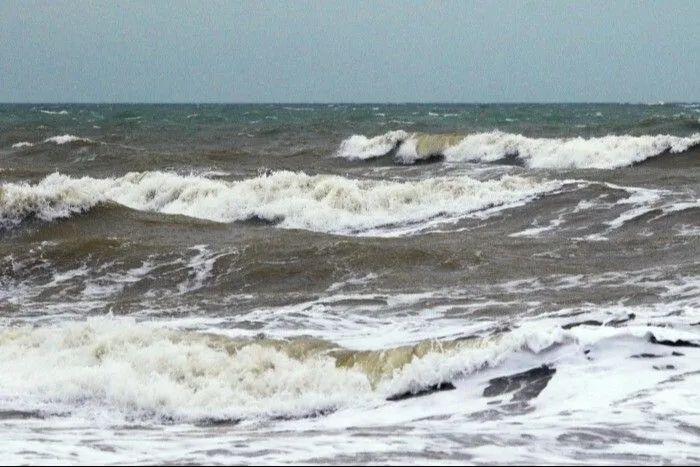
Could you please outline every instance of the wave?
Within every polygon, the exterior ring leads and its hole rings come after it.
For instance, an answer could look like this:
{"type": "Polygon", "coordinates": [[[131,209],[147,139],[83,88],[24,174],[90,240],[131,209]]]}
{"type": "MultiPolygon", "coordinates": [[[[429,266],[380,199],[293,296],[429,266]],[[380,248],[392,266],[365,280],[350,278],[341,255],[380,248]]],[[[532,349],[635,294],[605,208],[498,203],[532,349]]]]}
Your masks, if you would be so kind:
{"type": "Polygon", "coordinates": [[[351,350],[325,340],[310,338],[273,339],[262,337],[228,337],[224,335],[167,329],[128,318],[90,318],[85,321],[41,328],[29,326],[0,330],[0,407],[24,411],[66,414],[105,412],[121,414],[125,419],[146,419],[188,421],[211,420],[237,420],[256,417],[302,417],[330,412],[364,402],[390,400],[417,395],[486,366],[498,364],[505,356],[519,351],[541,352],[554,345],[571,341],[569,332],[562,330],[531,335],[522,333],[488,338],[457,339],[444,341],[428,340],[405,346],[378,350],[351,350]]]}
{"type": "MultiPolygon", "coordinates": [[[[97,142],[91,139],[68,134],[58,135],[46,138],[41,143],[52,143],[58,145],[73,144],[81,146],[97,144],[97,142]]],[[[27,141],[21,141],[12,145],[13,149],[29,148],[35,146],[35,144],[27,141]]]]}
{"type": "Polygon", "coordinates": [[[68,115],[69,113],[67,110],[55,111],[41,109],[40,112],[45,114],[54,115],[68,115]]]}
{"type": "MultiPolygon", "coordinates": [[[[109,420],[172,422],[233,422],[254,418],[294,418],[320,415],[346,408],[378,406],[443,390],[470,387],[464,398],[504,403],[497,395],[526,404],[528,400],[537,397],[558,367],[567,369],[558,377],[555,394],[542,399],[541,404],[570,403],[575,384],[582,384],[593,367],[598,377],[619,388],[608,395],[605,385],[588,385],[604,392],[596,395],[613,403],[628,392],[634,394],[650,384],[658,384],[658,370],[646,364],[645,359],[673,360],[675,364],[664,368],[682,375],[698,351],[697,334],[654,326],[635,326],[625,323],[572,322],[565,326],[544,325],[480,336],[465,336],[446,340],[428,339],[407,345],[359,350],[343,347],[331,341],[307,337],[273,338],[262,336],[249,337],[170,329],[154,322],[138,322],[131,318],[97,317],[83,321],[43,327],[25,326],[0,330],[0,410],[90,417],[103,414],[109,420]],[[498,368],[514,373],[510,376],[485,380],[480,375],[498,368]],[[633,385],[620,385],[620,374],[637,374],[633,385]],[[527,388],[528,378],[534,387],[527,388]]],[[[595,410],[588,396],[572,402],[583,409],[595,410]]]]}
{"type": "Polygon", "coordinates": [[[465,176],[440,177],[417,181],[359,180],[331,175],[310,175],[300,172],[280,171],[234,182],[210,179],[195,175],[187,176],[157,172],[131,173],[115,178],[72,177],[58,173],[51,174],[36,184],[8,183],[0,186],[0,227],[13,228],[29,217],[49,221],[85,212],[99,204],[114,203],[138,210],[166,214],[175,214],[225,223],[250,220],[271,222],[283,228],[296,228],[322,232],[346,234],[389,232],[395,227],[438,221],[453,221],[476,211],[522,203],[548,192],[561,188],[564,182],[516,176],[505,176],[501,179],[481,181],[465,176]]]}
{"type": "Polygon", "coordinates": [[[337,152],[338,157],[354,160],[368,159],[383,156],[389,153],[404,141],[408,139],[411,134],[401,130],[386,132],[388,133],[370,138],[363,135],[354,135],[342,142],[337,152]]]}
{"type": "Polygon", "coordinates": [[[495,162],[510,158],[514,158],[527,167],[560,169],[575,168],[611,169],[628,166],[665,153],[680,153],[700,145],[700,132],[687,137],[665,135],[649,135],[641,136],[619,135],[589,138],[530,138],[520,135],[498,131],[465,135],[414,133],[396,130],[371,138],[361,135],[354,135],[340,143],[335,156],[352,160],[361,160],[390,155],[399,163],[411,164],[440,156],[450,162],[495,162]]]}
{"type": "Polygon", "coordinates": [[[68,134],[60,135],[47,138],[44,141],[44,143],[54,143],[58,145],[61,145],[69,143],[76,143],[93,144],[94,142],[93,140],[68,134]]]}

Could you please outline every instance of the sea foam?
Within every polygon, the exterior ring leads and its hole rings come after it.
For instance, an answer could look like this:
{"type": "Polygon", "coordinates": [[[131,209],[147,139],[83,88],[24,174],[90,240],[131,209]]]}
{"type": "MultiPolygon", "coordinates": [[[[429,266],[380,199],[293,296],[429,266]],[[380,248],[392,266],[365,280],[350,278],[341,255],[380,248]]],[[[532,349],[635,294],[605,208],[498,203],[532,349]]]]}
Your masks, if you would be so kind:
{"type": "Polygon", "coordinates": [[[71,143],[92,143],[94,142],[90,139],[67,134],[63,135],[59,135],[50,137],[44,140],[45,143],[54,143],[60,145],[71,143]]]}
{"type": "Polygon", "coordinates": [[[348,350],[326,341],[303,338],[281,340],[227,337],[222,335],[168,329],[154,323],[139,323],[130,318],[101,318],[40,328],[28,327],[0,330],[0,405],[13,409],[77,415],[104,412],[130,419],[195,421],[205,419],[235,420],[254,417],[301,417],[371,402],[380,402],[399,393],[418,393],[425,388],[473,373],[484,367],[497,365],[507,356],[520,352],[542,353],[554,345],[573,342],[570,333],[561,330],[520,333],[489,339],[420,342],[411,346],[374,350],[348,350]]]}
{"type": "Polygon", "coordinates": [[[563,182],[516,176],[505,176],[499,179],[480,181],[466,176],[440,177],[417,181],[361,180],[332,175],[308,175],[300,172],[280,171],[263,176],[232,182],[213,180],[193,175],[187,176],[157,172],[131,173],[115,178],[72,177],[57,173],[51,174],[35,185],[8,183],[0,186],[0,221],[7,229],[32,216],[48,221],[86,211],[100,203],[116,203],[133,209],[168,214],[177,214],[220,222],[229,222],[259,219],[278,224],[282,228],[296,228],[325,232],[357,234],[383,228],[390,234],[392,228],[442,219],[452,221],[479,210],[523,202],[561,187],[563,182]]]}
{"type": "Polygon", "coordinates": [[[411,133],[400,130],[369,138],[361,135],[354,135],[340,143],[336,156],[349,159],[367,159],[392,154],[399,163],[410,164],[439,155],[451,162],[495,162],[508,157],[516,158],[530,168],[551,168],[555,169],[580,168],[610,169],[627,166],[664,153],[680,153],[700,144],[700,132],[687,137],[665,135],[647,135],[641,136],[621,135],[587,138],[580,137],[568,138],[530,138],[522,135],[496,131],[466,135],[411,133]]]}

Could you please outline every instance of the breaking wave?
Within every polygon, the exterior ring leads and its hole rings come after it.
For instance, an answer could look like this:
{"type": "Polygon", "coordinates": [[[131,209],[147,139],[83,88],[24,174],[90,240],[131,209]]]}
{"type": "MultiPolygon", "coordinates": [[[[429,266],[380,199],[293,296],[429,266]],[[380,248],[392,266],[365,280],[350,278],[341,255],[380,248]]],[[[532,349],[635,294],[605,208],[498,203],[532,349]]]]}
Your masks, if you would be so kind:
{"type": "Polygon", "coordinates": [[[301,417],[324,413],[370,401],[391,400],[404,395],[414,395],[489,365],[497,365],[505,356],[522,351],[539,353],[554,345],[573,341],[566,331],[511,334],[492,337],[441,341],[427,340],[411,345],[379,350],[351,350],[325,340],[309,338],[278,339],[239,337],[168,329],[126,318],[91,318],[86,321],[45,328],[21,327],[0,330],[0,406],[10,406],[13,410],[42,411],[50,415],[104,412],[121,414],[126,420],[146,419],[188,421],[211,420],[237,420],[254,417],[301,417]]]}
{"type": "Polygon", "coordinates": [[[525,202],[543,194],[560,188],[564,182],[516,176],[505,176],[500,179],[481,181],[465,176],[433,178],[419,181],[359,180],[333,175],[308,175],[301,172],[280,171],[234,182],[210,179],[195,175],[186,176],[155,171],[140,173],[131,173],[115,178],[72,177],[58,173],[51,174],[36,184],[8,183],[0,186],[0,227],[11,228],[30,218],[49,221],[85,212],[98,204],[114,203],[138,210],[168,214],[176,214],[219,222],[258,220],[274,223],[283,228],[296,228],[322,232],[354,234],[433,221],[437,218],[445,221],[458,219],[473,212],[500,206],[504,207],[525,202]]]}
{"type": "Polygon", "coordinates": [[[397,130],[370,138],[355,134],[341,143],[336,156],[352,160],[361,160],[390,155],[399,163],[411,164],[440,155],[450,162],[495,162],[508,158],[515,158],[526,167],[559,169],[576,168],[611,169],[628,166],[665,153],[680,153],[700,145],[700,132],[687,137],[665,135],[648,135],[642,136],[614,135],[592,138],[534,138],[498,131],[466,135],[413,133],[397,130]]]}

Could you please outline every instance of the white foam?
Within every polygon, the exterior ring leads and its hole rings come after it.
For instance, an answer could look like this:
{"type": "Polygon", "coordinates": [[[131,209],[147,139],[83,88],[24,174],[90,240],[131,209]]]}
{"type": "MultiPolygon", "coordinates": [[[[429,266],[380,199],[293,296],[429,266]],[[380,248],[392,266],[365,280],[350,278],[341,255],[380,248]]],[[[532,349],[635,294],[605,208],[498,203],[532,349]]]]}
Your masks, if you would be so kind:
{"type": "MultiPolygon", "coordinates": [[[[559,209],[553,213],[544,213],[533,220],[530,227],[521,231],[509,235],[514,237],[523,236],[539,236],[552,231],[566,231],[568,219],[577,217],[580,212],[588,210],[595,210],[595,216],[599,218],[603,230],[595,233],[590,233],[582,239],[590,241],[607,241],[609,236],[616,230],[633,221],[642,219],[645,224],[638,229],[636,234],[642,236],[655,236],[654,223],[660,219],[671,214],[700,208],[700,201],[692,192],[682,191],[675,192],[667,189],[655,189],[630,186],[622,186],[606,182],[601,184],[607,188],[624,193],[628,195],[619,199],[606,201],[607,195],[601,195],[594,200],[584,199],[578,202],[576,206],[559,209]]],[[[578,188],[598,184],[592,182],[578,184],[578,188]]],[[[575,226],[568,230],[575,234],[575,226]]]]}
{"type": "Polygon", "coordinates": [[[680,137],[667,135],[645,136],[609,136],[585,139],[580,137],[567,139],[551,138],[532,138],[500,132],[488,133],[468,136],[457,145],[445,151],[448,160],[472,160],[493,161],[509,155],[516,155],[532,168],[588,168],[609,169],[626,166],[666,152],[676,153],[684,151],[695,145],[700,144],[700,133],[689,137],[680,137]]]}
{"type": "Polygon", "coordinates": [[[625,328],[580,326],[567,332],[542,321],[524,323],[522,330],[476,347],[444,352],[436,351],[415,359],[372,391],[360,373],[339,370],[328,360],[298,360],[252,345],[230,355],[179,334],[178,338],[154,324],[137,324],[129,319],[99,319],[43,329],[22,328],[0,332],[0,406],[28,410],[59,411],[67,416],[37,421],[4,421],[3,459],[26,462],[47,453],[55,461],[83,462],[100,454],[100,462],[156,461],[209,463],[215,460],[225,463],[308,463],[371,454],[377,459],[422,463],[438,454],[462,463],[466,456],[478,463],[563,463],[648,456],[667,464],[694,455],[697,437],[682,428],[700,422],[697,361],[699,350],[683,347],[681,356],[672,355],[673,349],[648,342],[650,330],[659,339],[697,341],[697,333],[663,327],[633,326],[625,328]],[[545,364],[557,370],[546,386],[534,399],[511,403],[514,390],[492,397],[484,393],[492,378],[510,375],[545,364]],[[322,417],[265,423],[252,421],[233,428],[195,428],[179,421],[259,415],[300,415],[329,407],[341,410],[322,417]],[[457,389],[398,402],[383,401],[383,397],[409,390],[419,390],[448,378],[457,389]],[[357,433],[383,434],[357,443],[357,433]],[[146,424],[146,428],[119,429],[119,424],[146,424]],[[153,426],[163,418],[177,422],[174,426],[153,426]],[[39,443],[31,433],[48,425],[39,443]],[[658,358],[632,358],[652,353],[658,358]]]}
{"type": "Polygon", "coordinates": [[[105,196],[99,191],[102,187],[99,182],[95,183],[93,179],[75,179],[57,174],[53,174],[48,176],[36,185],[8,183],[0,185],[0,221],[6,224],[16,224],[29,215],[34,214],[41,219],[48,220],[69,216],[74,213],[83,211],[104,200],[105,196]]]}
{"type": "Polygon", "coordinates": [[[279,171],[267,176],[232,182],[160,172],[131,173],[122,177],[100,179],[85,177],[78,179],[56,173],[49,175],[36,185],[7,183],[1,186],[0,217],[5,223],[17,223],[32,214],[44,220],[66,217],[89,209],[99,203],[114,202],[134,209],[171,214],[178,214],[221,222],[231,222],[255,217],[279,223],[279,227],[305,229],[325,232],[361,234],[365,232],[390,234],[408,224],[449,222],[473,212],[497,206],[525,202],[537,196],[560,188],[564,183],[517,176],[505,176],[497,180],[478,181],[469,177],[438,177],[417,181],[358,180],[330,175],[311,176],[298,172],[279,171]]]}
{"type": "Polygon", "coordinates": [[[213,268],[216,261],[221,257],[232,254],[236,254],[235,250],[219,252],[211,252],[206,245],[198,245],[190,248],[198,253],[187,261],[186,267],[189,273],[186,281],[178,285],[178,291],[182,294],[201,288],[207,279],[213,275],[213,268]]]}
{"type": "MultiPolygon", "coordinates": [[[[658,339],[698,341],[698,278],[680,278],[657,271],[640,271],[632,282],[655,287],[666,280],[668,289],[650,317],[643,307],[631,308],[620,304],[605,310],[592,304],[585,310],[559,310],[558,314],[520,319],[516,330],[461,349],[434,351],[409,362],[372,389],[361,371],[338,369],[329,357],[293,359],[282,352],[251,345],[232,355],[205,344],[194,334],[167,330],[175,321],[139,323],[126,318],[102,318],[47,327],[4,328],[0,333],[0,410],[37,410],[65,416],[36,420],[4,420],[0,455],[10,463],[40,463],[49,459],[54,463],[220,463],[224,464],[337,463],[339,459],[402,464],[423,464],[441,456],[441,463],[525,464],[626,463],[644,459],[656,464],[682,463],[697,456],[696,424],[700,423],[699,369],[700,349],[690,347],[676,348],[650,343],[650,331],[658,339]],[[492,380],[544,365],[557,370],[534,399],[516,400],[516,385],[501,395],[489,396],[485,390],[492,380]],[[624,316],[630,311],[639,311],[638,319],[620,327],[583,325],[564,331],[560,325],[571,320],[624,316]],[[452,382],[456,389],[391,403],[383,398],[447,381],[452,382]],[[184,422],[242,416],[253,417],[234,427],[195,427],[184,422]],[[336,408],[337,412],[319,417],[270,422],[265,416],[302,416],[336,408]],[[679,309],[678,298],[687,299],[683,317],[668,313],[679,309]]],[[[372,321],[364,322],[367,349],[380,349],[395,338],[389,327],[376,330],[372,321]]],[[[624,283],[624,273],[592,277],[560,277],[561,287],[580,286],[596,280],[624,283]]],[[[411,294],[387,299],[390,308],[429,299],[431,294],[411,294]]],[[[446,322],[431,316],[413,323],[417,329],[433,320],[433,332],[446,322]]],[[[515,292],[537,286],[535,279],[512,285],[515,292]]],[[[220,317],[211,324],[237,334],[220,317]]],[[[193,317],[179,323],[183,328],[199,324],[193,317]]],[[[327,297],[328,303],[354,297],[350,296],[327,297]]],[[[461,321],[465,329],[474,331],[475,323],[461,321]]],[[[330,326],[325,337],[337,336],[330,326]]]]}
{"type": "Polygon", "coordinates": [[[0,330],[0,405],[17,410],[43,410],[55,413],[65,412],[90,417],[104,413],[114,421],[122,418],[153,419],[174,418],[186,421],[210,417],[218,419],[272,415],[303,415],[346,405],[360,398],[372,396],[367,376],[357,371],[336,368],[333,358],[319,356],[303,360],[296,360],[275,349],[251,344],[231,354],[188,335],[176,334],[149,324],[139,324],[131,319],[96,318],[82,322],[35,329],[27,327],[0,330]]]}
{"type": "Polygon", "coordinates": [[[24,142],[19,142],[12,145],[12,148],[18,149],[21,148],[31,147],[34,146],[33,144],[29,142],[23,141],[24,142]]]}
{"type": "Polygon", "coordinates": [[[66,135],[62,135],[50,137],[44,140],[45,143],[54,143],[60,145],[66,144],[68,143],[77,142],[92,143],[93,141],[87,138],[84,138],[68,134],[64,134],[66,135]]]}
{"type": "MultiPolygon", "coordinates": [[[[532,138],[500,131],[465,135],[458,143],[445,146],[441,151],[447,162],[493,162],[510,156],[517,157],[527,166],[533,168],[585,168],[610,169],[627,166],[664,153],[680,153],[700,144],[700,132],[687,137],[667,135],[645,135],[641,136],[621,135],[610,135],[602,137],[582,138],[532,138]]],[[[435,154],[423,153],[417,149],[419,140],[442,139],[443,135],[430,135],[415,133],[409,133],[399,130],[370,138],[360,135],[354,135],[341,143],[337,156],[352,159],[365,159],[384,155],[398,145],[396,158],[405,163],[412,163],[435,154]]]]}
{"type": "Polygon", "coordinates": [[[201,176],[207,178],[212,178],[227,177],[232,175],[231,172],[222,171],[218,170],[206,170],[201,173],[201,176]]]}
{"type": "Polygon", "coordinates": [[[614,220],[607,222],[611,229],[615,229],[620,227],[629,221],[639,217],[655,209],[655,205],[661,198],[661,192],[657,190],[638,188],[626,188],[632,194],[627,198],[621,199],[616,203],[619,205],[631,204],[635,206],[623,213],[614,220]]]}
{"type": "Polygon", "coordinates": [[[665,208],[664,211],[666,213],[678,212],[682,211],[695,209],[700,207],[700,198],[693,201],[679,202],[665,208]]]}
{"type": "Polygon", "coordinates": [[[682,192],[678,193],[663,189],[653,189],[634,187],[623,187],[608,183],[604,184],[615,189],[621,189],[630,193],[630,196],[617,201],[615,205],[632,205],[632,207],[624,212],[614,219],[605,223],[610,227],[603,234],[608,234],[613,230],[619,228],[628,222],[650,213],[654,213],[658,211],[661,212],[651,219],[655,220],[672,213],[681,212],[687,210],[697,209],[700,205],[700,200],[696,199],[692,193],[686,193],[682,192]],[[693,200],[687,201],[688,196],[693,200]]]}
{"type": "Polygon", "coordinates": [[[372,138],[368,138],[363,135],[354,135],[342,142],[336,154],[339,157],[350,159],[367,159],[381,156],[386,154],[390,151],[401,141],[405,140],[409,135],[406,131],[399,130],[389,132],[372,138]]]}
{"type": "Polygon", "coordinates": [[[543,226],[535,226],[516,233],[510,234],[511,237],[520,237],[537,236],[545,232],[554,230],[558,227],[564,223],[563,215],[561,215],[556,219],[550,220],[549,225],[543,226]]]}
{"type": "Polygon", "coordinates": [[[390,379],[382,382],[381,388],[388,396],[409,392],[417,392],[424,388],[446,382],[451,382],[458,378],[466,376],[486,367],[497,366],[506,358],[516,353],[525,351],[539,353],[557,345],[575,342],[575,338],[568,332],[557,327],[536,330],[522,331],[507,334],[499,338],[480,341],[474,347],[460,348],[444,352],[432,352],[420,358],[415,358],[390,379]]]}
{"type": "Polygon", "coordinates": [[[326,292],[334,292],[340,289],[344,288],[348,286],[359,285],[365,285],[374,281],[379,277],[374,273],[369,273],[363,277],[357,278],[358,277],[353,277],[341,282],[336,282],[332,284],[327,288],[326,292]]]}
{"type": "Polygon", "coordinates": [[[78,417],[102,414],[115,422],[131,418],[158,420],[170,418],[186,421],[207,418],[247,418],[263,416],[303,416],[325,410],[356,406],[399,393],[413,391],[468,375],[485,367],[495,366],[508,356],[522,351],[540,353],[555,345],[573,342],[570,333],[557,328],[524,331],[450,350],[441,350],[438,344],[433,350],[384,376],[376,390],[372,389],[368,375],[357,369],[338,368],[332,357],[317,353],[296,360],[281,350],[251,342],[230,354],[219,344],[195,333],[169,331],[153,323],[138,323],[129,318],[91,318],[85,321],[37,328],[27,327],[0,330],[0,408],[58,413],[66,412],[78,417]]]}
{"type": "MultiPolygon", "coordinates": [[[[89,300],[93,300],[97,298],[107,298],[121,292],[127,285],[135,283],[146,277],[149,273],[157,267],[151,260],[146,260],[139,266],[117,273],[109,273],[95,277],[89,278],[85,280],[82,295],[89,300]]],[[[104,267],[112,266],[110,263],[104,267]]]]}
{"type": "Polygon", "coordinates": [[[57,272],[54,273],[52,282],[48,286],[53,286],[61,284],[69,281],[77,277],[83,277],[87,275],[89,271],[85,264],[76,269],[65,271],[61,273],[57,272]]]}
{"type": "MultiPolygon", "coordinates": [[[[457,299],[465,297],[463,291],[442,290],[433,292],[384,295],[380,294],[346,293],[334,294],[309,301],[279,307],[259,308],[229,317],[231,324],[225,328],[237,329],[250,322],[264,323],[264,327],[249,332],[251,337],[262,330],[266,336],[282,339],[292,338],[302,332],[306,335],[322,339],[330,338],[344,347],[358,350],[381,349],[412,344],[420,340],[452,338],[478,333],[492,324],[476,321],[466,323],[462,317],[450,318],[449,313],[454,311],[455,306],[448,302],[435,306],[434,301],[440,302],[447,297],[457,299]]],[[[489,309],[498,304],[492,301],[475,300],[464,308],[475,310],[489,309]]],[[[209,329],[207,322],[203,320],[201,330],[209,329]]]]}
{"type": "Polygon", "coordinates": [[[682,225],[677,226],[676,231],[677,229],[677,235],[682,237],[687,236],[700,236],[700,226],[696,225],[684,224],[680,224],[682,225]]]}
{"type": "Polygon", "coordinates": [[[68,115],[69,112],[66,110],[57,111],[43,110],[43,109],[39,111],[42,113],[52,115],[68,115]]]}

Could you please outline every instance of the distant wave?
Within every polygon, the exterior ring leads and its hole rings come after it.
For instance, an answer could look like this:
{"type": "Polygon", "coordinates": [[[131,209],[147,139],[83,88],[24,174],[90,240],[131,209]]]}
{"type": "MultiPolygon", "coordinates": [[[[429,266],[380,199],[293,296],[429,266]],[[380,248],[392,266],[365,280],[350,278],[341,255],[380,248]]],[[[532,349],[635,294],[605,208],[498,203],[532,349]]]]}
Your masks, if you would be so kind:
{"type": "Polygon", "coordinates": [[[342,142],[335,156],[352,160],[361,160],[391,155],[400,163],[411,164],[440,155],[450,162],[494,162],[508,158],[515,158],[525,166],[533,168],[583,168],[610,169],[628,166],[664,153],[682,153],[700,144],[700,132],[688,137],[666,135],[644,136],[617,135],[589,138],[529,138],[521,135],[497,131],[467,135],[414,133],[398,130],[369,138],[363,135],[354,135],[342,142]]]}
{"type": "Polygon", "coordinates": [[[561,187],[563,183],[516,176],[506,176],[497,180],[480,181],[469,177],[442,177],[406,182],[379,180],[361,180],[329,175],[310,176],[300,172],[279,171],[235,182],[210,179],[195,175],[186,176],[157,172],[131,173],[115,178],[75,178],[57,173],[51,174],[36,184],[8,183],[0,186],[0,226],[11,229],[30,217],[48,221],[84,212],[101,203],[116,203],[136,210],[181,215],[220,222],[230,222],[256,219],[275,223],[280,227],[346,234],[380,233],[388,235],[399,226],[450,221],[483,209],[519,204],[561,187]]]}
{"type": "Polygon", "coordinates": [[[340,147],[337,152],[338,157],[354,160],[360,160],[373,158],[383,156],[394,150],[405,141],[409,139],[411,135],[415,135],[415,133],[408,133],[402,130],[386,132],[388,133],[370,138],[363,135],[353,135],[349,138],[341,142],[340,147]]]}
{"type": "Polygon", "coordinates": [[[41,109],[40,112],[45,114],[56,115],[67,115],[69,112],[67,110],[55,111],[41,109]]]}
{"type": "Polygon", "coordinates": [[[54,143],[60,145],[71,143],[86,143],[90,144],[95,142],[93,140],[72,135],[68,134],[64,134],[66,135],[62,135],[50,137],[44,140],[45,143],[54,143]]]}
{"type": "MultiPolygon", "coordinates": [[[[59,135],[48,137],[41,142],[45,144],[50,143],[58,145],[72,144],[81,145],[87,145],[98,144],[98,142],[88,138],[67,134],[59,135]]],[[[12,149],[20,149],[33,147],[36,143],[26,141],[23,141],[12,144],[12,149]]]]}

